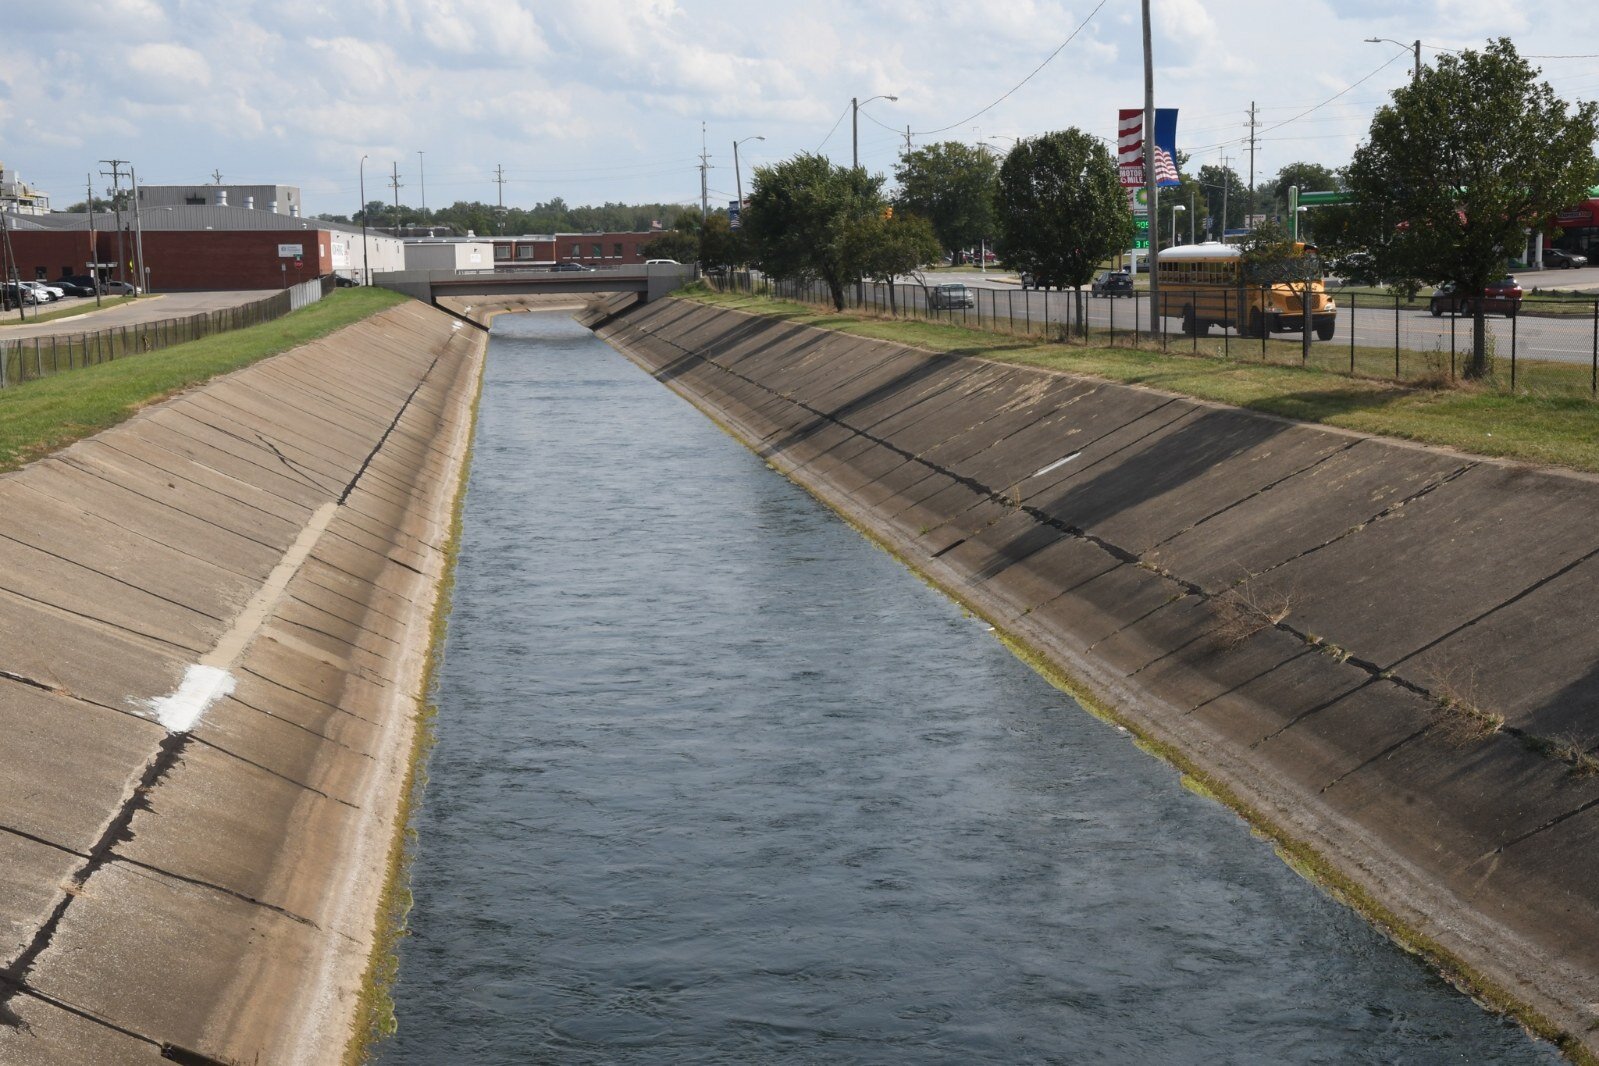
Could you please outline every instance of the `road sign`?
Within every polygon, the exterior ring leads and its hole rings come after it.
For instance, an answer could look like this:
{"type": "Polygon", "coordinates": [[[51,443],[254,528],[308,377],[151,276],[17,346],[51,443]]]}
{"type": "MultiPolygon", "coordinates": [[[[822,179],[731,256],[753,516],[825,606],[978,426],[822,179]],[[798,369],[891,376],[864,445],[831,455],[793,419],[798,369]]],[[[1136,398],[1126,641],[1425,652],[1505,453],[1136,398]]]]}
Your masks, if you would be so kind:
{"type": "Polygon", "coordinates": [[[1147,250],[1150,245],[1149,240],[1147,236],[1135,238],[1133,242],[1133,248],[1136,250],[1147,250]]]}
{"type": "Polygon", "coordinates": [[[728,214],[730,230],[739,230],[741,227],[741,202],[736,200],[729,202],[728,214]]]}
{"type": "Polygon", "coordinates": [[[1134,221],[1135,225],[1135,229],[1138,233],[1147,234],[1149,227],[1149,221],[1146,215],[1145,217],[1135,217],[1134,221]]]}

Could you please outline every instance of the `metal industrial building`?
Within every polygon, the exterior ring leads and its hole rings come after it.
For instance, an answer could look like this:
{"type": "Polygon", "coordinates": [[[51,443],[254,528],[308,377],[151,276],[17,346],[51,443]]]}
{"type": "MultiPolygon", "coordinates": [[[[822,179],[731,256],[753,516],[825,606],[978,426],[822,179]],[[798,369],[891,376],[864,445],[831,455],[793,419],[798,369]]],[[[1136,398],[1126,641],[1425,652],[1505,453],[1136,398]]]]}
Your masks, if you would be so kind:
{"type": "Polygon", "coordinates": [[[139,205],[141,209],[187,206],[206,206],[231,207],[280,214],[298,219],[302,214],[303,201],[298,187],[279,185],[153,185],[141,184],[138,188],[139,205]]]}

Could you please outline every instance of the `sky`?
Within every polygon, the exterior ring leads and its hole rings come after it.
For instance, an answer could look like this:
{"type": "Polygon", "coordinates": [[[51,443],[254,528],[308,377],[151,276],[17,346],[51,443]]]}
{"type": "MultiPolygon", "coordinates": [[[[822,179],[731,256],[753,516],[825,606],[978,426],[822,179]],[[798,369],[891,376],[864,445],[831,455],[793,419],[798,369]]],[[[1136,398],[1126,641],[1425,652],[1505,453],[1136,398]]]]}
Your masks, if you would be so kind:
{"type": "MultiPolygon", "coordinates": [[[[1006,151],[1014,138],[1072,126],[1115,140],[1116,109],[1144,104],[1140,0],[804,0],[780,4],[691,0],[61,0],[7,5],[0,41],[0,162],[63,208],[82,200],[87,176],[106,159],[130,159],[144,183],[267,183],[300,186],[307,212],[348,214],[359,206],[363,168],[367,199],[393,200],[390,180],[397,167],[401,202],[437,208],[462,199],[526,207],[560,196],[570,203],[699,203],[702,142],[712,204],[735,199],[734,139],[746,193],[755,167],[811,150],[850,162],[850,98],[860,98],[860,162],[891,177],[909,125],[913,145],[952,139],[1006,151]]],[[[1198,164],[1227,161],[1247,181],[1249,108],[1258,105],[1257,183],[1296,160],[1344,166],[1389,91],[1410,77],[1412,40],[1422,40],[1422,59],[1508,35],[1568,101],[1599,96],[1599,63],[1584,50],[1599,50],[1599,7],[1551,0],[1352,0],[1269,3],[1258,0],[1152,0],[1156,106],[1179,108],[1178,147],[1198,164]]]]}

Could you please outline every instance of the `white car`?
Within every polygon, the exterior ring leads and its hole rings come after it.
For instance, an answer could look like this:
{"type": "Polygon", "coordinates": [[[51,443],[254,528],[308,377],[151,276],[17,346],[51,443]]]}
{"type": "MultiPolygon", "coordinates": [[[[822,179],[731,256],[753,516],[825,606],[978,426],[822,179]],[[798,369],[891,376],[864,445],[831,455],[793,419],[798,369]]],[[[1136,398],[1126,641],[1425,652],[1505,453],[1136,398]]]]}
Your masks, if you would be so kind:
{"type": "Polygon", "coordinates": [[[663,259],[650,259],[646,261],[646,266],[653,265],[681,265],[678,261],[671,259],[663,259]]]}
{"type": "Polygon", "coordinates": [[[23,285],[33,289],[39,296],[39,302],[49,302],[62,299],[65,295],[65,291],[38,281],[22,281],[23,285]]]}

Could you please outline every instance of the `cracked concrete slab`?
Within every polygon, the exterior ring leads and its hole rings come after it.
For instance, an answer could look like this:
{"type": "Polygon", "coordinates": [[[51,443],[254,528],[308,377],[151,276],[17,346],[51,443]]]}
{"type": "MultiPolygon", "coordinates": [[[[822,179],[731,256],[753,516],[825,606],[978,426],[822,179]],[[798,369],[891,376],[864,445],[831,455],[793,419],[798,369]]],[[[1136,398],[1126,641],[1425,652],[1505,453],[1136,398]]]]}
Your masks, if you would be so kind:
{"type": "Polygon", "coordinates": [[[180,396],[0,481],[0,812],[0,912],[10,983],[0,983],[0,1061],[137,1061],[160,1056],[162,1044],[225,1061],[338,1062],[369,948],[412,737],[431,617],[482,359],[482,338],[457,336],[446,315],[404,304],[348,329],[180,396]],[[154,720],[158,699],[171,701],[205,657],[232,686],[173,733],[154,720]]]}

